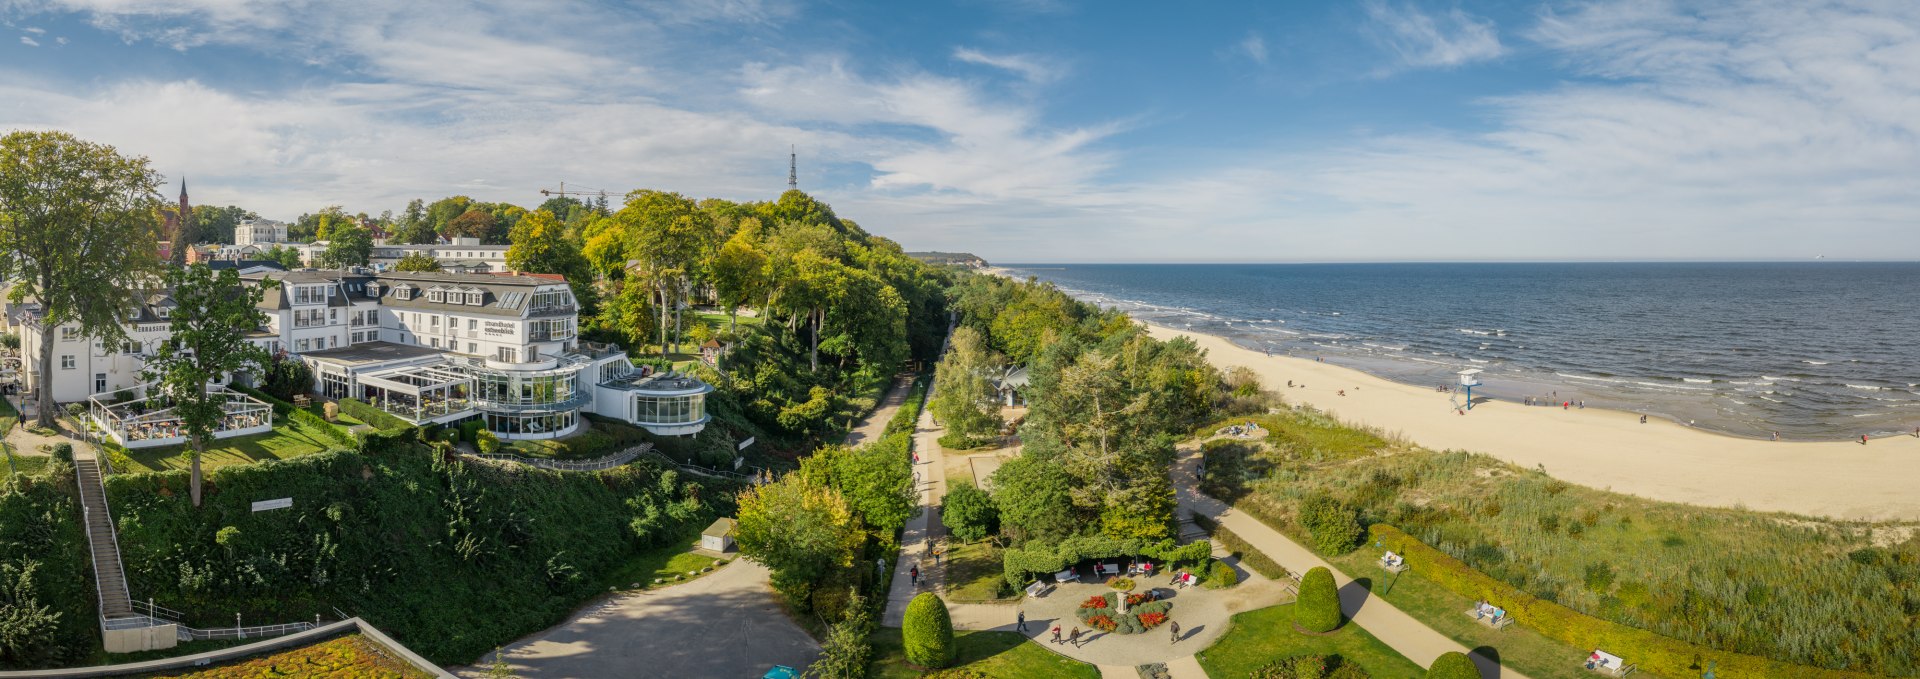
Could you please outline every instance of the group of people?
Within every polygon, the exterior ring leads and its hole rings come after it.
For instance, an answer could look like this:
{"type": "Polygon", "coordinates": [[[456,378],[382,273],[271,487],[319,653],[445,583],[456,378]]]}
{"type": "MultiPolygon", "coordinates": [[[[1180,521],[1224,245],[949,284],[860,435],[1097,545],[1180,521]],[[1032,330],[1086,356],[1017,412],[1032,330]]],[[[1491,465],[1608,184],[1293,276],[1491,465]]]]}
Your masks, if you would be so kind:
{"type": "Polygon", "coordinates": [[[1475,612],[1476,621],[1490,618],[1489,622],[1497,627],[1507,614],[1504,609],[1493,605],[1483,600],[1476,603],[1475,612]]]}
{"type": "Polygon", "coordinates": [[[1531,406],[1543,406],[1550,407],[1557,404],[1562,406],[1564,411],[1576,408],[1583,409],[1585,408],[1584,400],[1561,400],[1557,399],[1557,392],[1555,392],[1555,398],[1551,399],[1540,397],[1528,396],[1523,399],[1524,405],[1531,406]]]}
{"type": "Polygon", "coordinates": [[[1197,584],[1197,577],[1190,572],[1186,571],[1181,571],[1174,575],[1169,584],[1181,588],[1197,584]]]}
{"type": "Polygon", "coordinates": [[[1063,641],[1062,634],[1062,630],[1060,624],[1055,624],[1051,630],[1052,637],[1050,642],[1055,644],[1070,643],[1076,648],[1080,647],[1082,643],[1082,631],[1075,625],[1071,630],[1070,634],[1063,641]]]}
{"type": "Polygon", "coordinates": [[[1249,420],[1242,424],[1237,424],[1226,427],[1220,430],[1222,434],[1234,437],[1249,437],[1254,435],[1259,431],[1259,427],[1253,422],[1249,420]]]}

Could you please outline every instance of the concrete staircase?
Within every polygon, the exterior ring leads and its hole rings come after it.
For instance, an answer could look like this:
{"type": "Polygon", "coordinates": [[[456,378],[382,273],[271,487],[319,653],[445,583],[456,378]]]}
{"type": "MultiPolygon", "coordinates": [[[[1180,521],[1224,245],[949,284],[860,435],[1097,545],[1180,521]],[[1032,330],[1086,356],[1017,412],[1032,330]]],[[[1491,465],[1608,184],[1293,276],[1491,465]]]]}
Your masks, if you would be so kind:
{"type": "Polygon", "coordinates": [[[86,518],[86,525],[100,602],[103,624],[117,619],[138,617],[133,609],[126,582],[111,516],[104,495],[99,464],[90,451],[82,452],[83,446],[75,446],[76,475],[86,518]]]}

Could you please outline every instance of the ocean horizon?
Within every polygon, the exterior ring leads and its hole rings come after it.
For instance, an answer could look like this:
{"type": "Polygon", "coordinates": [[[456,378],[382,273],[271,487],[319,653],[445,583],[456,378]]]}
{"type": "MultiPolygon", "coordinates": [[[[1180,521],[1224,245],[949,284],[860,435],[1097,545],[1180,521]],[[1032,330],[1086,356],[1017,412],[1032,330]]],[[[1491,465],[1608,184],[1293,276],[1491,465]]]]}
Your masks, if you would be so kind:
{"type": "Polygon", "coordinates": [[[1416,386],[1450,384],[1460,369],[1483,369],[1481,394],[1508,401],[1574,402],[1656,416],[1740,436],[1827,440],[1912,433],[1920,420],[1920,322],[1906,310],[1920,294],[1920,262],[1811,261],[1807,262],[1496,262],[1193,264],[996,263],[1011,274],[1049,281],[1077,298],[1128,312],[1141,320],[1225,337],[1246,348],[1314,358],[1416,386]]]}

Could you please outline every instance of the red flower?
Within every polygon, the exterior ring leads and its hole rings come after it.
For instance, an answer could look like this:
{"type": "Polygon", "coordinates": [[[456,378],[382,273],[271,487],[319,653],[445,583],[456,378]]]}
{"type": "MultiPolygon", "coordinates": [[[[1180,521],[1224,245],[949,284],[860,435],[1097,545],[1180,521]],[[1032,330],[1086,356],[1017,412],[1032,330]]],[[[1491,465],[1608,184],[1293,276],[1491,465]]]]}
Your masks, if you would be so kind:
{"type": "Polygon", "coordinates": [[[1103,595],[1100,595],[1091,597],[1081,604],[1079,608],[1086,609],[1104,609],[1109,607],[1109,600],[1103,595]]]}

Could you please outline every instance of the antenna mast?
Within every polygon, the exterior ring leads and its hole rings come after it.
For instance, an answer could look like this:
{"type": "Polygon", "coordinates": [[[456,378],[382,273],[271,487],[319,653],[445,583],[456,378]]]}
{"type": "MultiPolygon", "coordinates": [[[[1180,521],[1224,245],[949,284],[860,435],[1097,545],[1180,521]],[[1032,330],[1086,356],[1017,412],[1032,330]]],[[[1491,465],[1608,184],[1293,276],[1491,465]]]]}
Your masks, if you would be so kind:
{"type": "Polygon", "coordinates": [[[789,190],[797,190],[797,146],[790,146],[789,190]]]}

